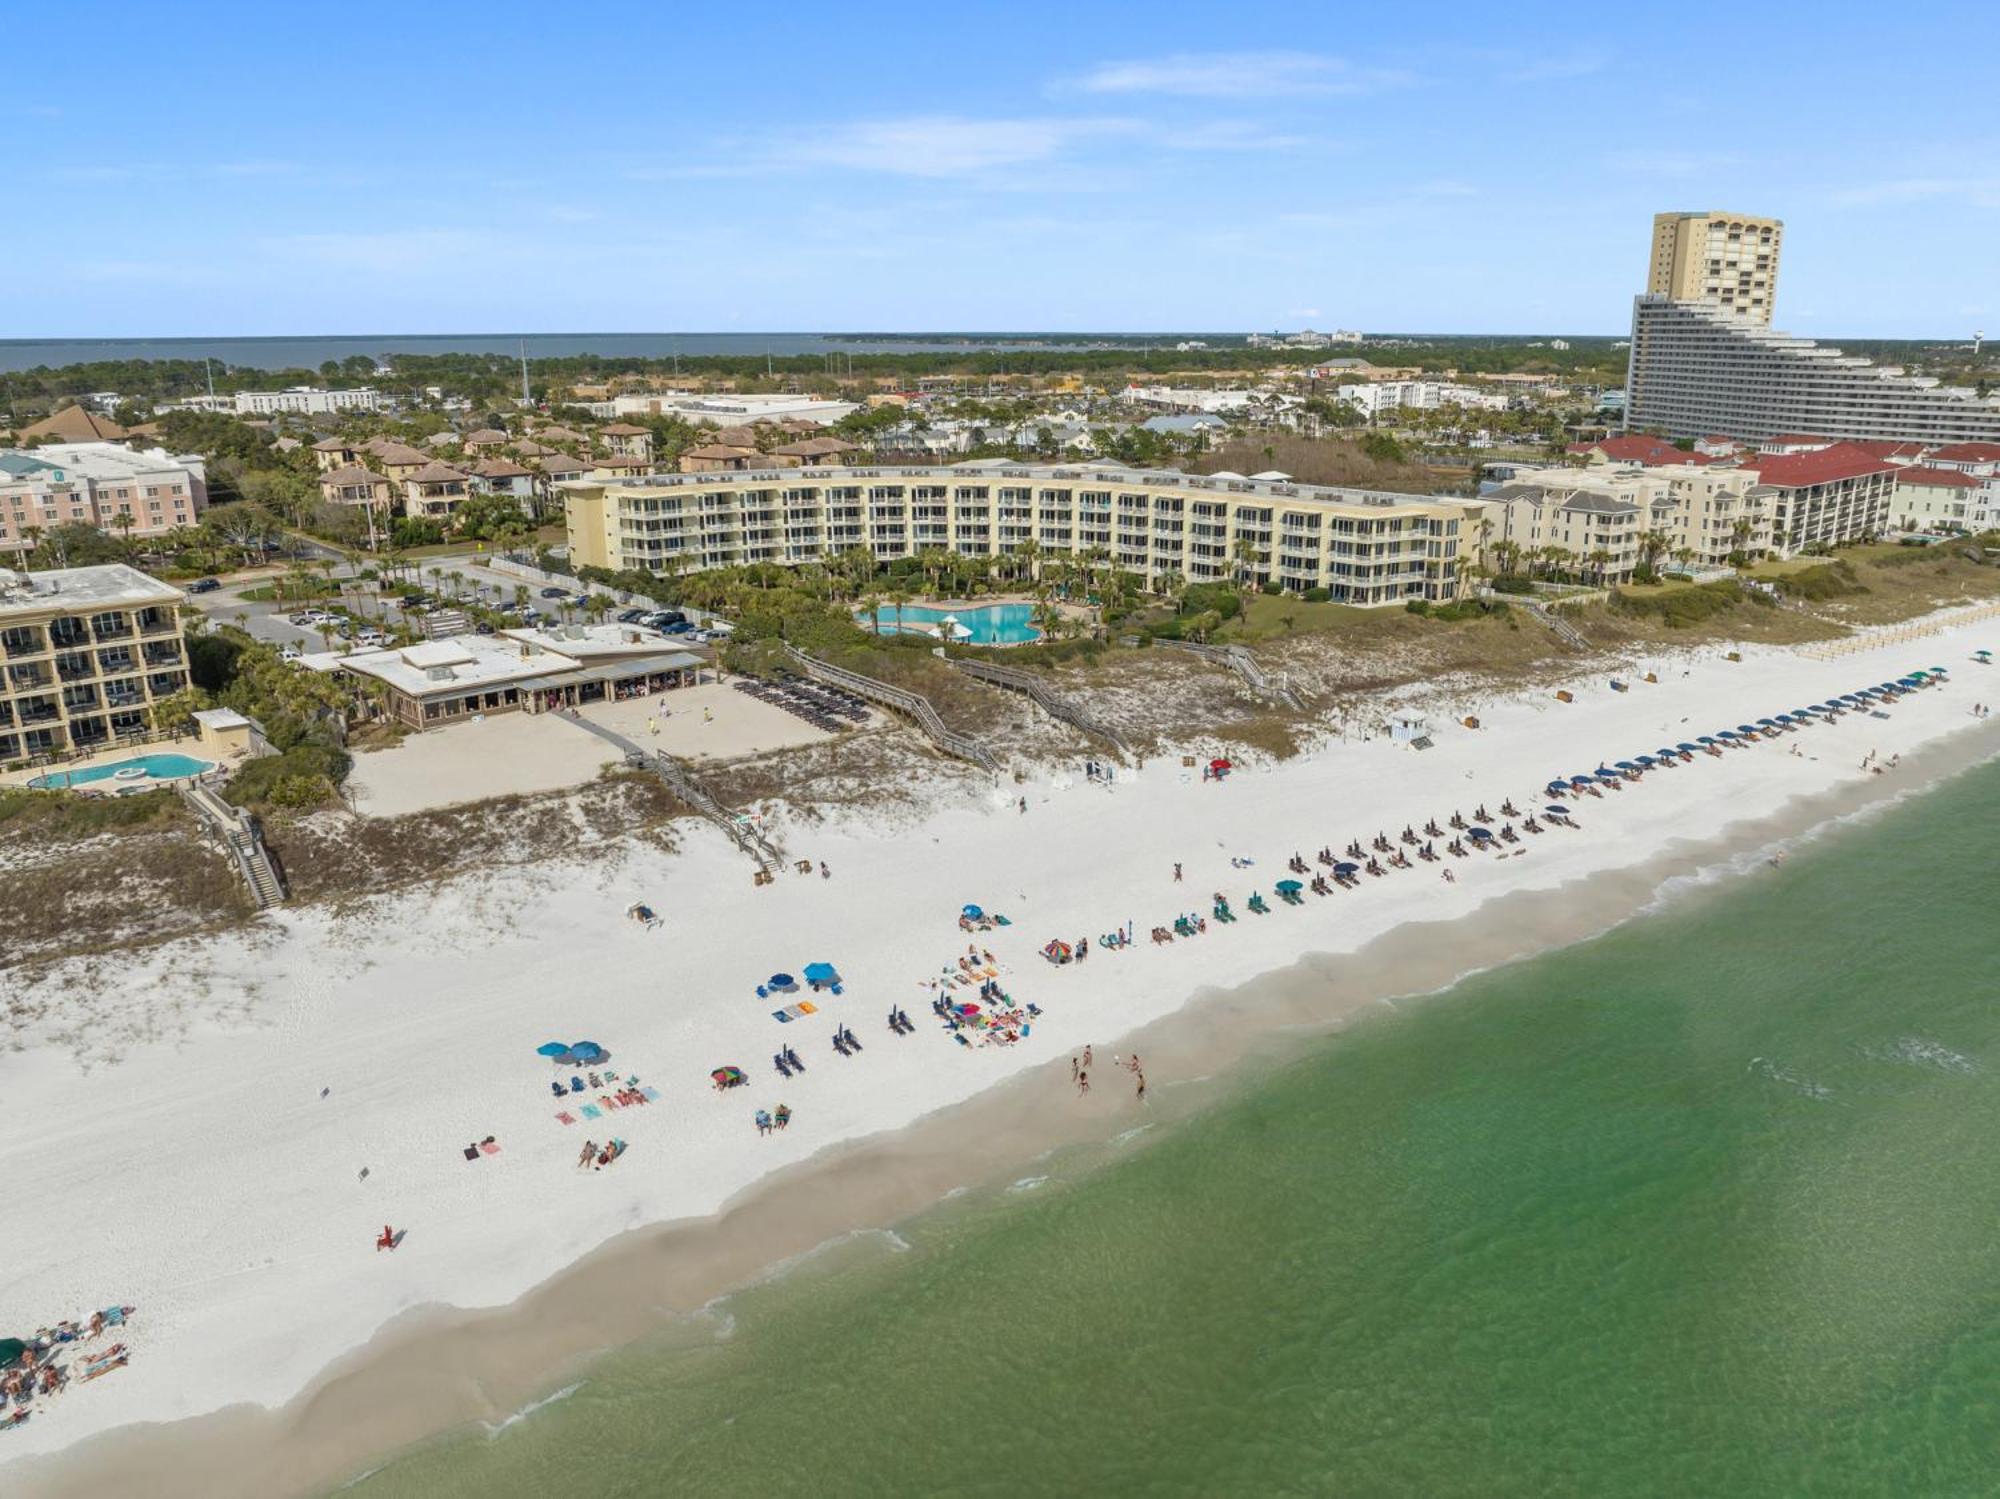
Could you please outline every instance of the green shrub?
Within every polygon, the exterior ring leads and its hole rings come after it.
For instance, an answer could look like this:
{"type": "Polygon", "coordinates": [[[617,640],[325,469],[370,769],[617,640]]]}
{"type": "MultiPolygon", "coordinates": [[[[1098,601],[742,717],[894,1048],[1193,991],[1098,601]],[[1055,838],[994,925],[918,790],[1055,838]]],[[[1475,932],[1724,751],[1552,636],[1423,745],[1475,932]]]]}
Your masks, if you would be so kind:
{"type": "Polygon", "coordinates": [[[1746,593],[1734,579],[1680,589],[1658,595],[1640,596],[1615,587],[1610,593],[1609,606],[1614,612],[1658,619],[1669,628],[1685,628],[1727,613],[1746,600],[1746,593]]]}
{"type": "Polygon", "coordinates": [[[1814,601],[1820,601],[1864,593],[1869,590],[1859,580],[1851,564],[1845,561],[1837,561],[1778,576],[1773,580],[1776,587],[1788,597],[1814,601]]]}
{"type": "Polygon", "coordinates": [[[1303,595],[1304,601],[1310,603],[1321,603],[1328,602],[1331,596],[1329,588],[1322,586],[1315,586],[1306,590],[1303,595]]]}
{"type": "Polygon", "coordinates": [[[1504,576],[1493,579],[1491,585],[1494,592],[1512,595],[1531,595],[1534,591],[1534,584],[1524,577],[1504,576]]]}
{"type": "Polygon", "coordinates": [[[1282,585],[1274,580],[1266,580],[1260,587],[1260,591],[1264,596],[1275,597],[1282,595],[1284,591],[1282,585]]]}
{"type": "Polygon", "coordinates": [[[1411,598],[1405,604],[1406,612],[1416,615],[1423,616],[1430,614],[1430,605],[1426,600],[1419,598],[1411,598]]]}

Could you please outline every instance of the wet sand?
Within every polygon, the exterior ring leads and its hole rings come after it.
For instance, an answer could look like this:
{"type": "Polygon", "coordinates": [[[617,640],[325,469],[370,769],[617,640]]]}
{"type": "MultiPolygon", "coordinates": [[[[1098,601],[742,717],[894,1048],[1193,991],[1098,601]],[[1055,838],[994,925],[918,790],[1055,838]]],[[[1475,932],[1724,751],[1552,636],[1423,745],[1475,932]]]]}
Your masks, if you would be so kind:
{"type": "Polygon", "coordinates": [[[260,1499],[333,1489],[410,1445],[477,1421],[495,1422],[580,1376],[593,1355],[683,1327],[714,1299],[847,1234],[892,1224],[927,1208],[957,1188],[997,1188],[1053,1148],[1107,1139],[1141,1122],[1173,1123],[1205,1108],[1219,1087],[1247,1085],[1261,1059],[1278,1057],[1304,1037],[1342,1028],[1391,1000],[1439,991],[1465,975],[1595,936],[1696,881],[1759,875],[1771,849],[1940,782],[2000,752],[2000,729],[1981,723],[1904,759],[1896,772],[1787,802],[1767,816],[1733,823],[1715,840],[1677,845],[1655,859],[1546,890],[1502,894],[1456,921],[1409,921],[1349,954],[1312,957],[1226,989],[1205,991],[1167,1019],[1097,1042],[1099,1087],[1091,1101],[1078,1100],[1061,1057],[897,1132],[835,1147],[761,1181],[713,1218],[639,1229],[615,1239],[517,1301],[496,1311],[413,1310],[335,1364],[303,1396],[275,1411],[242,1406],[180,1423],[123,1428],[12,1469],[10,1492],[64,1499],[143,1491],[156,1499],[260,1499]],[[1150,1085],[1146,1106],[1132,1100],[1129,1076],[1106,1067],[1111,1052],[1143,1054],[1150,1085]]]}

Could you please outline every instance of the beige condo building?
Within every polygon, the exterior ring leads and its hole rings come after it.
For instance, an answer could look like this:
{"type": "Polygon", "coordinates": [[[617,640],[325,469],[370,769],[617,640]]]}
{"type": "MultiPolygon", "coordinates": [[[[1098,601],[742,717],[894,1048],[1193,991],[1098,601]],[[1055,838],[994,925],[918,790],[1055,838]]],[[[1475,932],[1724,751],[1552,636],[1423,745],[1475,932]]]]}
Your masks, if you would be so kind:
{"type": "Polygon", "coordinates": [[[149,705],[184,689],[190,682],[181,622],[184,599],[180,590],[121,564],[25,573],[0,569],[0,752],[0,765],[103,747],[122,740],[150,738],[149,705]]]}
{"type": "Polygon", "coordinates": [[[571,562],[619,571],[679,572],[751,563],[806,564],[858,547],[884,563],[935,548],[987,558],[1020,553],[1032,542],[1042,556],[1093,554],[1152,583],[1175,574],[1194,584],[1243,576],[1296,592],[1325,587],[1331,600],[1367,606],[1456,598],[1480,546],[1481,502],[1314,486],[1222,474],[1201,476],[1107,465],[1028,465],[994,458],[941,467],[830,468],[589,478],[563,485],[571,562]]]}
{"type": "Polygon", "coordinates": [[[1713,302],[1732,315],[1767,327],[1771,322],[1777,286],[1783,226],[1781,220],[1721,212],[1667,212],[1654,215],[1647,293],[1682,302],[1713,302]]]}
{"type": "Polygon", "coordinates": [[[1733,552],[1756,554],[1772,549],[1775,506],[1755,471],[1690,465],[1622,468],[1601,465],[1581,470],[1561,467],[1516,469],[1510,481],[1485,497],[1494,508],[1490,549],[1498,566],[1525,569],[1525,559],[1534,554],[1561,553],[1568,567],[1601,576],[1604,582],[1627,582],[1651,549],[1657,562],[1701,568],[1726,567],[1733,552]]]}

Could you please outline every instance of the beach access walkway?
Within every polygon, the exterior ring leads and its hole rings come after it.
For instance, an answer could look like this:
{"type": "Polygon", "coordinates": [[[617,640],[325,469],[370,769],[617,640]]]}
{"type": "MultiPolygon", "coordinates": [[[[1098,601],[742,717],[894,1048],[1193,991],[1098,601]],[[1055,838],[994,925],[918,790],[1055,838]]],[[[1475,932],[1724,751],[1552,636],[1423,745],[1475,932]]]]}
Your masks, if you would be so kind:
{"type": "Polygon", "coordinates": [[[954,657],[951,664],[963,673],[983,682],[1025,694],[1052,717],[1109,744],[1123,757],[1134,757],[1130,745],[1115,731],[1092,715],[1073,699],[1055,692],[1038,676],[1033,673],[994,663],[954,657]]]}
{"type": "Polygon", "coordinates": [[[749,818],[724,806],[702,785],[689,766],[663,751],[651,750],[607,726],[580,715],[559,714],[560,720],[571,724],[622,750],[627,764],[648,770],[661,779],[678,798],[723,831],[740,850],[753,859],[764,873],[774,876],[785,869],[784,853],[763,836],[749,818]]]}
{"type": "Polygon", "coordinates": [[[844,688],[867,701],[910,718],[938,748],[955,757],[968,761],[996,775],[1000,766],[991,751],[977,740],[949,728],[926,696],[823,661],[788,643],[785,648],[788,655],[809,677],[844,688]]]}
{"type": "Polygon", "coordinates": [[[1282,681],[1274,681],[1265,674],[1251,650],[1239,645],[1216,645],[1162,638],[1157,644],[1198,656],[1233,672],[1253,693],[1273,699],[1293,711],[1303,711],[1303,703],[1294,691],[1282,681]]]}

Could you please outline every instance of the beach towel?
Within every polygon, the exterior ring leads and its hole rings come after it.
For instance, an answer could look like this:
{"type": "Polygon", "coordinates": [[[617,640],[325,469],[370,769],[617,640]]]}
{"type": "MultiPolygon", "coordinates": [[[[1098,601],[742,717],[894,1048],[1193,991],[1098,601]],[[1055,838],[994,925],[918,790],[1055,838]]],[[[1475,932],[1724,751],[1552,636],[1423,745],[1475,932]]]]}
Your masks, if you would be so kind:
{"type": "Polygon", "coordinates": [[[789,1008],[771,1012],[773,1018],[781,1023],[788,1023],[794,1018],[789,1008]]]}
{"type": "Polygon", "coordinates": [[[497,1142],[487,1141],[478,1146],[481,1153],[488,1155],[495,1155],[499,1153],[501,1148],[497,1142]]]}
{"type": "Polygon", "coordinates": [[[649,1102],[658,1100],[660,1096],[659,1090],[651,1086],[647,1086],[641,1090],[642,1094],[649,1102]]]}
{"type": "Polygon", "coordinates": [[[803,1001],[796,1007],[801,1014],[810,1014],[817,1013],[817,1007],[808,1001],[803,1001]]]}
{"type": "Polygon", "coordinates": [[[602,1111],[594,1105],[586,1104],[581,1107],[581,1113],[584,1118],[593,1119],[602,1117],[602,1111]]]}
{"type": "Polygon", "coordinates": [[[555,1116],[561,1123],[567,1126],[575,1123],[575,1117],[566,1111],[558,1111],[555,1116]]]}
{"type": "Polygon", "coordinates": [[[615,1100],[608,1096],[599,1096],[598,1103],[604,1110],[615,1110],[620,1106],[615,1100]]]}

